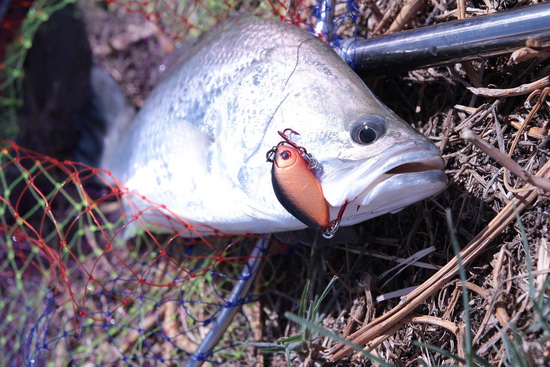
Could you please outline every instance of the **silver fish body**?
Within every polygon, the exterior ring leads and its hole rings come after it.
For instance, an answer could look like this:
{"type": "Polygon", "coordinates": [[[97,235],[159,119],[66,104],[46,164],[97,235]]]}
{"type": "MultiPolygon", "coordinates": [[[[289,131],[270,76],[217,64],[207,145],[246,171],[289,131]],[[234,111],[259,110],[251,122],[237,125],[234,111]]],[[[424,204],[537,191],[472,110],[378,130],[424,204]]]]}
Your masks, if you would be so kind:
{"type": "MultiPolygon", "coordinates": [[[[156,87],[126,132],[103,159],[103,165],[129,189],[156,203],[165,205],[169,212],[159,208],[140,213],[141,222],[160,230],[175,226],[166,216],[183,218],[203,234],[212,233],[203,224],[225,233],[268,233],[301,229],[306,227],[282,207],[274,194],[270,178],[271,167],[266,162],[266,153],[281,140],[277,132],[290,128],[301,134],[292,138],[319,161],[322,168],[318,176],[333,218],[346,200],[350,201],[341,225],[350,225],[390,212],[395,212],[412,203],[441,191],[446,183],[440,151],[426,138],[410,127],[376,98],[357,75],[322,41],[294,25],[251,17],[233,17],[205,35],[156,87]],[[362,129],[372,120],[379,120],[383,131],[378,131],[374,143],[361,143],[362,129]]],[[[135,196],[128,205],[139,212],[151,205],[135,196]]]]}

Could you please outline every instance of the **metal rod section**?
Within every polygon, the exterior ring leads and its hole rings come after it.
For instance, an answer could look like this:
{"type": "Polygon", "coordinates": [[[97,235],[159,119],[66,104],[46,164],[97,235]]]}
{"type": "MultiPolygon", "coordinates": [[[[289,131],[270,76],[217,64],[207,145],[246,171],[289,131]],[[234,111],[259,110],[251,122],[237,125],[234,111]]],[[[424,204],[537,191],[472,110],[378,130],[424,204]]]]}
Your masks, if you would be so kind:
{"type": "Polygon", "coordinates": [[[547,42],[550,36],[550,3],[542,3],[535,5],[488,15],[470,18],[403,32],[396,34],[358,41],[351,39],[341,42],[341,50],[337,50],[342,58],[356,70],[374,73],[409,70],[444,64],[454,63],[513,52],[520,48],[525,47],[528,39],[542,38],[547,42]]]}
{"type": "Polygon", "coordinates": [[[329,41],[331,41],[334,35],[334,30],[332,29],[334,26],[333,21],[335,0],[321,0],[318,4],[317,12],[318,20],[315,26],[316,32],[323,34],[325,38],[329,41]]]}
{"type": "Polygon", "coordinates": [[[233,290],[220,313],[212,324],[208,333],[190,359],[186,366],[189,367],[197,367],[204,363],[215,347],[233,319],[240,305],[247,294],[262,264],[269,241],[262,237],[256,243],[245,266],[240,275],[240,279],[235,285],[233,290]]]}

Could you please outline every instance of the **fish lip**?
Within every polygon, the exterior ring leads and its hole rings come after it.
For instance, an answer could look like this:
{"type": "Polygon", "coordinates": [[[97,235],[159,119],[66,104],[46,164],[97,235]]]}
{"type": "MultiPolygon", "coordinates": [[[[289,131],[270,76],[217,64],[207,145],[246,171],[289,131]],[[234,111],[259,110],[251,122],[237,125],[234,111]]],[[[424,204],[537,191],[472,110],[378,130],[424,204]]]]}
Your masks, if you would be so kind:
{"type": "Polygon", "coordinates": [[[443,172],[445,164],[437,147],[431,143],[427,144],[423,142],[412,142],[395,146],[376,158],[370,158],[374,162],[365,165],[356,163],[352,166],[348,165],[342,169],[333,172],[320,179],[326,199],[330,206],[336,208],[341,207],[346,201],[351,204],[365,197],[372,189],[393,177],[400,175],[408,175],[414,177],[423,176],[425,172],[434,171],[443,172]],[[335,178],[338,176],[342,177],[342,179],[335,178]],[[345,184],[350,182],[353,184],[345,184]]]}
{"type": "MultiPolygon", "coordinates": [[[[430,170],[428,171],[398,174],[391,176],[386,180],[372,188],[372,190],[359,195],[356,199],[352,201],[345,212],[341,221],[341,226],[347,226],[359,223],[364,221],[387,213],[395,213],[401,210],[405,207],[442,191],[447,186],[447,181],[445,172],[441,170],[430,170]],[[411,180],[415,184],[410,184],[411,180]],[[366,201],[366,205],[362,203],[366,201]]],[[[331,217],[334,217],[339,208],[331,208],[331,217]]]]}

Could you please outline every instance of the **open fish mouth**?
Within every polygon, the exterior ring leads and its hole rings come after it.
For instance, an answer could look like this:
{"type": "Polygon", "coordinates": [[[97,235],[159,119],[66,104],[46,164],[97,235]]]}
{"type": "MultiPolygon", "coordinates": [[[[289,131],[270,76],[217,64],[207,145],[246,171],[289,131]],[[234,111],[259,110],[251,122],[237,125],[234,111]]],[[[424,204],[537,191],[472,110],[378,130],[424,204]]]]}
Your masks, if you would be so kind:
{"type": "Polygon", "coordinates": [[[437,148],[431,144],[420,146],[416,144],[410,144],[396,149],[391,149],[370,165],[355,165],[355,167],[345,167],[332,173],[323,180],[322,184],[326,199],[330,205],[331,217],[335,217],[343,203],[348,200],[348,205],[343,216],[341,225],[351,225],[388,213],[394,213],[413,203],[438,193],[444,189],[447,183],[444,171],[444,162],[437,148]],[[342,178],[334,179],[337,175],[342,178]]]}

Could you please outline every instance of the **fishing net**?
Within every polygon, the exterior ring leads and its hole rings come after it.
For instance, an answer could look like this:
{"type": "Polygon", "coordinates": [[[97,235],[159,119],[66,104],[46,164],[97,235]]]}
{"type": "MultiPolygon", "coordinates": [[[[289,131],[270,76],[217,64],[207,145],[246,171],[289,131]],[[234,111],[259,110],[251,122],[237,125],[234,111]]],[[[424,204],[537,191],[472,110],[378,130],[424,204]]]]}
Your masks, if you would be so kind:
{"type": "MultiPolygon", "coordinates": [[[[249,295],[231,305],[227,297],[248,259],[257,239],[252,235],[207,238],[185,238],[194,227],[170,215],[173,225],[188,229],[163,235],[153,234],[142,225],[130,240],[125,233],[127,227],[140,220],[141,212],[135,211],[133,217],[121,214],[121,205],[126,202],[131,206],[131,197],[136,195],[115,184],[110,184],[109,173],[74,162],[62,162],[20,147],[13,142],[3,141],[0,153],[0,221],[1,270],[0,297],[2,320],[0,327],[3,360],[13,365],[30,364],[42,365],[49,361],[70,361],[78,365],[91,361],[96,364],[137,361],[179,361],[187,359],[221,309],[239,306],[255,299],[249,295]]],[[[241,313],[240,326],[229,333],[221,349],[233,347],[236,341],[247,340],[247,317],[241,313]]],[[[163,208],[151,202],[149,210],[163,208]]],[[[234,350],[225,352],[234,358],[234,350]]],[[[261,256],[270,255],[266,249],[261,256]]],[[[271,251],[281,251],[274,246],[271,251]]]]}
{"type": "MultiPolygon", "coordinates": [[[[204,238],[194,232],[195,228],[173,214],[166,206],[148,202],[149,208],[123,212],[123,206],[131,208],[135,200],[148,201],[137,193],[128,191],[107,172],[74,161],[62,161],[22,147],[11,140],[0,140],[0,365],[113,365],[124,363],[135,365],[175,364],[189,360],[222,310],[241,306],[255,300],[254,292],[236,299],[229,297],[234,287],[246,272],[259,237],[249,234],[226,236],[222,233],[204,238]],[[164,216],[162,233],[152,232],[141,222],[140,215],[153,209],[164,216]]],[[[310,21],[310,8],[299,1],[290,8],[284,2],[266,1],[248,4],[241,1],[105,1],[108,11],[124,11],[143,15],[171,38],[177,40],[193,39],[234,10],[252,10],[255,14],[305,23],[310,21]]],[[[12,138],[18,131],[17,110],[22,104],[23,63],[37,29],[57,11],[73,1],[8,1],[2,24],[7,39],[12,41],[1,66],[2,138],[12,138]]],[[[249,339],[251,328],[246,309],[241,309],[214,350],[196,358],[216,363],[241,358],[247,347],[241,344],[249,339]]],[[[257,256],[266,257],[284,252],[286,247],[270,239],[268,249],[263,247],[257,256]]]]}

